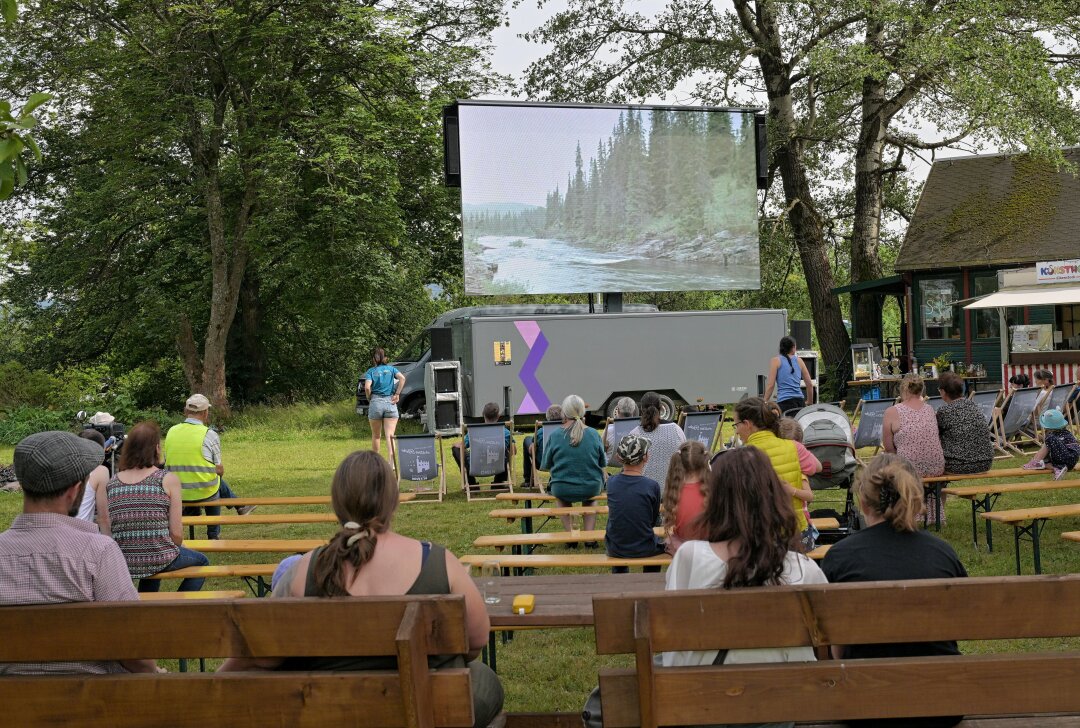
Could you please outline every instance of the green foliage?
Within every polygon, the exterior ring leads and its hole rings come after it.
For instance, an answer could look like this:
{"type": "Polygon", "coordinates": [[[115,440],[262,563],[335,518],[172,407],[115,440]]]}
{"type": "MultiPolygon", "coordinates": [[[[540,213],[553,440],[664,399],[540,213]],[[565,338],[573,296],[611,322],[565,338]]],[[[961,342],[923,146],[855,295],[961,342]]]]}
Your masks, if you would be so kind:
{"type": "Polygon", "coordinates": [[[0,414],[0,443],[12,445],[16,444],[25,437],[32,434],[48,430],[68,430],[72,429],[74,419],[72,413],[68,413],[36,407],[19,407],[5,414],[0,414]]]}
{"type": "MultiPolygon", "coordinates": [[[[0,100],[0,200],[5,200],[11,196],[16,185],[25,185],[28,177],[24,153],[29,151],[40,164],[42,155],[37,143],[27,132],[37,124],[37,120],[33,113],[35,109],[53,97],[49,94],[41,92],[32,93],[18,112],[13,112],[11,102],[0,100]]],[[[0,0],[0,16],[5,24],[10,25],[17,19],[18,9],[16,0],[0,0]]]]}

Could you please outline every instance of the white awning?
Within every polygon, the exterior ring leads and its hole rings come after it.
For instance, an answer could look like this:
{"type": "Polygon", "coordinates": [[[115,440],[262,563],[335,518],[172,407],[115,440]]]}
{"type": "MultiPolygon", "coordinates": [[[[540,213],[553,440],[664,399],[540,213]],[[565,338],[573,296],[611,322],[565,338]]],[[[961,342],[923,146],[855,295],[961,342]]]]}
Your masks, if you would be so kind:
{"type": "Polygon", "coordinates": [[[1080,283],[1058,285],[1052,284],[1005,288],[997,292],[983,296],[963,307],[966,309],[978,309],[1048,305],[1080,304],[1080,283]]]}

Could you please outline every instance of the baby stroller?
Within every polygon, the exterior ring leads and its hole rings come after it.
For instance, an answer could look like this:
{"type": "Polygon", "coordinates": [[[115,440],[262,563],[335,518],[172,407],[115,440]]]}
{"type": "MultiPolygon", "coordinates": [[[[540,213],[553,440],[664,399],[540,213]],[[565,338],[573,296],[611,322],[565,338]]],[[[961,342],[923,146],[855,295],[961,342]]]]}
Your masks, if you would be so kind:
{"type": "Polygon", "coordinates": [[[822,463],[822,471],[809,479],[812,490],[839,488],[845,489],[845,501],[842,515],[834,509],[817,509],[812,512],[813,517],[836,517],[841,523],[840,534],[823,532],[821,542],[828,543],[838,540],[851,531],[859,528],[859,516],[851,490],[857,465],[851,424],[843,410],[831,404],[817,404],[802,408],[794,418],[801,425],[804,435],[803,444],[822,463]]]}

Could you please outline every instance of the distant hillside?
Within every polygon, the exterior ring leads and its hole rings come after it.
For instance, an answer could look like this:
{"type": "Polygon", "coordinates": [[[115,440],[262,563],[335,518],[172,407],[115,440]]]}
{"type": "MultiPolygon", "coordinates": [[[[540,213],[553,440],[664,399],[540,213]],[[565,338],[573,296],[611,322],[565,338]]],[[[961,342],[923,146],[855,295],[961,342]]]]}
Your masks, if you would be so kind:
{"type": "Polygon", "coordinates": [[[467,215],[487,213],[490,214],[503,214],[510,213],[514,214],[530,210],[542,209],[542,206],[524,203],[512,202],[506,202],[502,203],[474,204],[463,203],[463,213],[467,215]]]}

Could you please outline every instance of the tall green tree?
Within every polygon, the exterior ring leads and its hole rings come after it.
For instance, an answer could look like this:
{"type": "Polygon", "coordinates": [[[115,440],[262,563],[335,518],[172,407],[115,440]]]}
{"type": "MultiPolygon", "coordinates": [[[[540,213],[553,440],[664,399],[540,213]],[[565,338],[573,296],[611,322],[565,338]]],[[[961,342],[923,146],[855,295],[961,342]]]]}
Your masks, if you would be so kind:
{"type": "Polygon", "coordinates": [[[0,74],[0,88],[20,89],[47,78],[65,100],[58,119],[44,137],[51,159],[41,185],[26,188],[42,231],[21,251],[5,289],[20,313],[41,323],[37,355],[51,362],[170,349],[179,354],[191,389],[207,393],[221,409],[229,409],[228,371],[236,373],[241,397],[335,381],[365,358],[357,350],[361,342],[393,344],[387,337],[429,316],[434,305],[422,289],[425,282],[446,284],[461,264],[452,201],[439,181],[439,109],[445,101],[487,88],[493,79],[482,60],[487,38],[502,13],[498,3],[398,3],[378,8],[341,0],[250,0],[231,4],[137,0],[110,6],[66,0],[41,0],[29,8],[21,28],[10,37],[14,63],[0,74]]]}
{"type": "Polygon", "coordinates": [[[553,45],[551,51],[527,71],[526,88],[535,95],[556,99],[620,101],[661,94],[692,78],[703,103],[751,105],[766,98],[770,140],[770,179],[779,178],[779,189],[771,191],[771,209],[785,219],[807,283],[817,336],[827,364],[835,368],[846,360],[848,340],[838,299],[829,292],[849,265],[855,282],[881,275],[881,220],[887,201],[910,200],[899,148],[910,152],[942,142],[924,140],[912,130],[936,126],[960,137],[971,133],[1006,144],[1031,145],[1043,150],[1075,140],[1077,19],[1073,2],[1006,2],[1002,0],[859,0],[780,2],[773,0],[733,0],[730,8],[674,1],[653,18],[628,9],[622,0],[576,0],[528,38],[553,45]],[[837,184],[853,194],[835,195],[837,184]],[[836,239],[848,243],[840,251],[836,239]]]}

